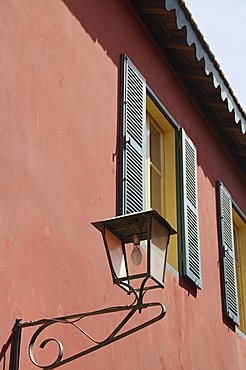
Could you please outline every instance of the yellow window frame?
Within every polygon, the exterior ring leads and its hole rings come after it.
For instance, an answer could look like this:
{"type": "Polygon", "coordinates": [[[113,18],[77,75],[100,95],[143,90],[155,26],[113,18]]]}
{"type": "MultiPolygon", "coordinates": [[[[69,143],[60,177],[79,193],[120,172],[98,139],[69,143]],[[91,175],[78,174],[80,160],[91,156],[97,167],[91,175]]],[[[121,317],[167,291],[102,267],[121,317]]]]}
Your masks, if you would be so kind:
{"type": "Polygon", "coordinates": [[[246,224],[234,208],[233,207],[232,214],[233,219],[234,241],[235,255],[237,280],[238,296],[239,310],[240,324],[238,328],[246,335],[246,224]]]}
{"type": "MultiPolygon", "coordinates": [[[[176,147],[175,130],[147,94],[146,101],[147,133],[149,132],[150,121],[152,120],[154,126],[161,134],[161,173],[162,177],[161,184],[161,192],[160,196],[161,200],[161,213],[166,220],[177,230],[177,217],[176,176],[176,147]]],[[[178,245],[177,236],[170,238],[168,258],[168,264],[178,272],[178,245]]],[[[148,144],[147,155],[147,196],[147,207],[150,208],[151,201],[150,186],[150,155],[149,146],[148,144]]],[[[147,134],[147,141],[149,144],[149,135],[147,134]]]]}

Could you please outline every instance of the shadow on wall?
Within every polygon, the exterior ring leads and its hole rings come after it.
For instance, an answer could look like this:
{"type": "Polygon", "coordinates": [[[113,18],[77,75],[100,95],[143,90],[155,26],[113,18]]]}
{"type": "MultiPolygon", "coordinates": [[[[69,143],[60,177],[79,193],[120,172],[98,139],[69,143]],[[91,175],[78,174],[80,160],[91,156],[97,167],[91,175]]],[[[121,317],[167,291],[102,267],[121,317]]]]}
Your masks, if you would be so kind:
{"type": "Polygon", "coordinates": [[[90,36],[94,42],[98,42],[102,47],[115,65],[119,66],[120,59],[119,58],[119,54],[123,52],[119,50],[120,45],[124,44],[125,24],[119,20],[124,19],[124,15],[129,17],[129,14],[126,14],[126,5],[118,1],[114,1],[110,0],[104,1],[92,0],[84,2],[73,0],[63,0],[63,2],[80,23],[83,28],[90,36]],[[111,14],[115,14],[114,18],[111,14]],[[120,39],[120,43],[116,41],[120,39]]]}
{"type": "MultiPolygon", "coordinates": [[[[120,56],[123,51],[127,49],[127,43],[125,35],[125,26],[130,13],[126,12],[127,6],[119,1],[111,0],[104,1],[92,0],[86,2],[82,2],[75,0],[62,0],[70,12],[79,22],[84,30],[88,33],[93,41],[99,43],[100,45],[114,64],[118,67],[118,94],[117,99],[118,103],[117,116],[117,130],[116,145],[115,152],[112,154],[114,162],[116,156],[118,162],[119,148],[120,112],[120,56]],[[124,13],[126,21],[124,23],[124,13]],[[111,14],[115,14],[114,18],[111,14]]],[[[118,190],[119,186],[118,182],[120,177],[119,166],[117,166],[116,187],[118,190]]],[[[116,200],[116,205],[115,214],[118,214],[119,210],[119,205],[120,199],[116,200]]],[[[119,192],[117,190],[117,198],[119,197],[119,192]]]]}
{"type": "Polygon", "coordinates": [[[15,368],[15,337],[14,332],[13,330],[5,344],[2,346],[0,354],[0,362],[1,370],[11,370],[15,368]]]}

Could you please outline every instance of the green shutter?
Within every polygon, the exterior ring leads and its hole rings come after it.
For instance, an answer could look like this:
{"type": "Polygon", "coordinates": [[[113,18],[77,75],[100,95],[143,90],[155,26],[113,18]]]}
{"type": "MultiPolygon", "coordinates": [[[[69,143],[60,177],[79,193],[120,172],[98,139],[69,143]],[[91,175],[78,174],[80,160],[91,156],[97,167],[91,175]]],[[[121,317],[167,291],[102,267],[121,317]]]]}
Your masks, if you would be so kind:
{"type": "Polygon", "coordinates": [[[122,165],[122,213],[126,214],[145,210],[146,206],[146,189],[145,185],[146,181],[146,100],[146,81],[140,73],[128,58],[124,55],[123,68],[123,79],[122,126],[122,165]]]}
{"type": "Polygon", "coordinates": [[[237,324],[239,324],[239,313],[238,302],[237,285],[236,272],[235,257],[234,242],[233,229],[232,206],[232,202],[231,195],[223,185],[223,184],[219,182],[217,183],[218,205],[218,220],[220,241],[221,255],[221,265],[223,292],[223,297],[224,311],[225,315],[229,317],[237,324]]]}
{"type": "Polygon", "coordinates": [[[197,152],[195,147],[191,140],[188,137],[183,129],[181,129],[181,167],[182,171],[181,180],[181,185],[182,193],[181,200],[182,226],[182,263],[183,269],[182,273],[187,276],[200,288],[202,287],[201,265],[200,246],[199,234],[198,211],[197,177],[197,152]]]}

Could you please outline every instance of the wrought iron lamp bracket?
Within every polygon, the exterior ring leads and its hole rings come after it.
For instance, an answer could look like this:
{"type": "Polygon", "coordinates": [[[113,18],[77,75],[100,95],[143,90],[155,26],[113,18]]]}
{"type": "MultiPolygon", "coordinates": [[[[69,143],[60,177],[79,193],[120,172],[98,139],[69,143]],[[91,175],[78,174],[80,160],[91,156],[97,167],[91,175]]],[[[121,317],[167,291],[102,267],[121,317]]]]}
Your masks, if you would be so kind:
{"type": "Polygon", "coordinates": [[[166,313],[166,308],[159,302],[144,303],[143,298],[146,291],[144,291],[144,286],[147,280],[145,278],[138,293],[129,285],[130,292],[134,294],[135,298],[134,302],[130,305],[104,308],[99,310],[54,318],[22,323],[20,320],[17,320],[13,330],[15,354],[13,352],[14,360],[12,358],[12,363],[14,363],[13,370],[19,370],[19,356],[21,332],[24,328],[38,326],[30,341],[28,350],[30,359],[35,366],[42,369],[49,370],[57,368],[72,361],[97,350],[138,331],[158,321],[164,317],[166,313]],[[63,359],[64,351],[63,346],[61,342],[54,338],[49,338],[43,341],[39,346],[41,349],[45,348],[48,343],[52,341],[57,343],[58,347],[58,354],[56,359],[51,364],[45,365],[38,364],[35,359],[33,351],[36,340],[43,331],[52,325],[57,324],[70,324],[78,330],[95,344],[88,348],[78,353],[63,359]],[[88,317],[119,312],[124,312],[125,310],[127,314],[123,319],[109,335],[104,340],[98,341],[93,338],[81,328],[78,324],[79,321],[86,317],[88,317]],[[160,307],[160,313],[152,318],[130,329],[123,331],[121,331],[137,311],[140,313],[145,309],[150,307],[160,307]]]}

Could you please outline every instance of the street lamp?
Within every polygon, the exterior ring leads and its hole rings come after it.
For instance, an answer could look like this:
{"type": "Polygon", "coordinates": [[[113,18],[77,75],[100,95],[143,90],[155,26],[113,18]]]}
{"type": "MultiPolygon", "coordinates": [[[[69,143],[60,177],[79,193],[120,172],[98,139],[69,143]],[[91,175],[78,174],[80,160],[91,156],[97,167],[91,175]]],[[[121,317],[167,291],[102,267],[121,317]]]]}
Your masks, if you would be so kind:
{"type": "Polygon", "coordinates": [[[138,292],[159,287],[164,287],[165,275],[169,240],[171,235],[176,234],[176,232],[162,216],[156,210],[151,210],[142,212],[130,214],[92,223],[102,234],[112,276],[113,282],[131,294],[133,289],[138,292]]]}
{"type": "Polygon", "coordinates": [[[36,321],[21,322],[21,318],[16,320],[11,337],[11,370],[19,370],[20,347],[22,330],[29,327],[37,327],[29,343],[28,351],[31,362],[38,368],[49,370],[57,368],[138,331],[162,319],[166,313],[164,305],[158,302],[143,302],[144,294],[147,290],[164,286],[168,247],[170,236],[177,233],[166,220],[154,210],[130,214],[92,223],[102,234],[112,276],[113,282],[125,290],[129,294],[133,293],[135,298],[131,305],[109,307],[93,311],[52,318],[47,318],[36,321]],[[55,360],[48,364],[41,364],[36,361],[34,354],[34,348],[41,333],[54,324],[69,324],[94,343],[91,347],[85,349],[71,356],[64,356],[65,352],[62,343],[54,338],[46,338],[39,346],[42,350],[51,342],[56,342],[58,353],[55,360]],[[125,317],[105,339],[99,341],[93,338],[78,324],[83,318],[94,316],[109,315],[117,312],[126,312],[125,317]],[[159,314],[129,329],[125,328],[128,321],[138,312],[152,307],[157,307],[161,310],[159,314]]]}

